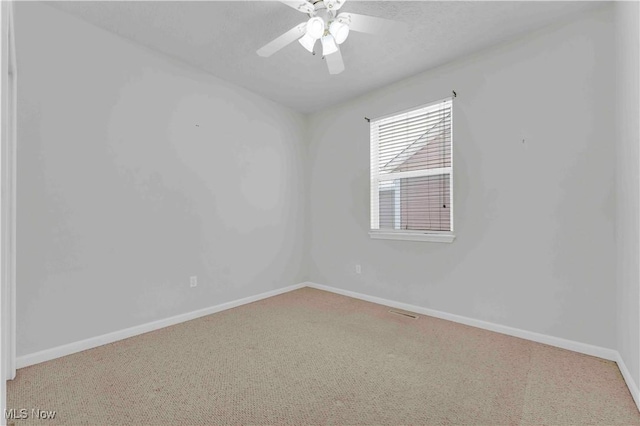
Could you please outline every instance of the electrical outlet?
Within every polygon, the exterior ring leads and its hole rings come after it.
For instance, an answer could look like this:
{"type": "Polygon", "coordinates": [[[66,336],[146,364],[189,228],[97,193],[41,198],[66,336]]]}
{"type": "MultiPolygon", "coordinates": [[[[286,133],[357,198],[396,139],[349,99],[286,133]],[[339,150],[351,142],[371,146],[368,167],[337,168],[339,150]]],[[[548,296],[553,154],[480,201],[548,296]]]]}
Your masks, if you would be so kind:
{"type": "Polygon", "coordinates": [[[361,266],[360,264],[356,264],[355,267],[355,271],[357,274],[361,274],[362,270],[361,271],[361,266]]]}
{"type": "Polygon", "coordinates": [[[197,282],[197,276],[191,276],[190,279],[190,287],[196,287],[198,283],[197,282]]]}

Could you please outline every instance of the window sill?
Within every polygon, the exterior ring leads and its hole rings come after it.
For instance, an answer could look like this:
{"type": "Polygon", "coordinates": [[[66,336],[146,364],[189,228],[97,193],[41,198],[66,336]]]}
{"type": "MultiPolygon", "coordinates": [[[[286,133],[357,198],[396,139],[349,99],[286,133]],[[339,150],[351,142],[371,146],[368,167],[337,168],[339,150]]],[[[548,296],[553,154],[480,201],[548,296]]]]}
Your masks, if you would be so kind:
{"type": "Polygon", "coordinates": [[[398,240],[415,241],[451,243],[455,240],[455,235],[450,233],[436,233],[414,232],[397,232],[375,231],[370,231],[369,234],[371,238],[376,239],[398,240]]]}

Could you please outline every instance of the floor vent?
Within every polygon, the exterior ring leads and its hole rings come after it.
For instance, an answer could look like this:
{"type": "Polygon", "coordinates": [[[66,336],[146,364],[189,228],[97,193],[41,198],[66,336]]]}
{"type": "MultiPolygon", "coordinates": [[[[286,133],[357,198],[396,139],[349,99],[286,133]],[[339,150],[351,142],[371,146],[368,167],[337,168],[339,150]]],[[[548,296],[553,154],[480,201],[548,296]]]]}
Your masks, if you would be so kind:
{"type": "Polygon", "coordinates": [[[419,317],[415,314],[403,311],[397,310],[392,309],[392,310],[387,311],[393,314],[400,315],[410,318],[415,319],[416,319],[419,317]]]}

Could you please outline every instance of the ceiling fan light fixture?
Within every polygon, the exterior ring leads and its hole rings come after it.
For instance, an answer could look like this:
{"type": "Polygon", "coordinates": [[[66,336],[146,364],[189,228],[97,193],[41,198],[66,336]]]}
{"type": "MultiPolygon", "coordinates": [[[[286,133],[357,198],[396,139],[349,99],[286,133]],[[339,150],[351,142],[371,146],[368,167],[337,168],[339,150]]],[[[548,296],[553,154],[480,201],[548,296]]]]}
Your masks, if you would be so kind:
{"type": "Polygon", "coordinates": [[[309,34],[306,34],[298,40],[301,45],[307,50],[311,53],[313,53],[313,49],[317,40],[310,36],[309,34]]]}
{"type": "Polygon", "coordinates": [[[323,56],[325,56],[329,55],[338,51],[338,48],[333,36],[329,34],[330,35],[323,36],[321,40],[323,49],[323,56]]]}
{"type": "Polygon", "coordinates": [[[313,17],[308,20],[306,28],[306,34],[315,40],[320,39],[323,35],[325,31],[325,27],[324,22],[321,17],[313,17]]]}
{"type": "Polygon", "coordinates": [[[342,44],[347,38],[349,34],[349,27],[348,25],[337,20],[335,20],[330,24],[329,31],[334,38],[337,44],[342,44]]]}

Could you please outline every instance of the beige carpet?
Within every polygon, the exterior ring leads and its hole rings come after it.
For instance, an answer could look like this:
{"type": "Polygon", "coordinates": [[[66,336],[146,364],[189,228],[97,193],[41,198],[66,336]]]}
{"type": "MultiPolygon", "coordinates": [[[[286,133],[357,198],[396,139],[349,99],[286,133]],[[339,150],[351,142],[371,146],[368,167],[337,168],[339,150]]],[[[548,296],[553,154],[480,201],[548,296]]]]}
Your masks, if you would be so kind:
{"type": "Polygon", "coordinates": [[[254,424],[444,424],[514,425],[519,424],[565,424],[640,425],[640,415],[615,363],[503,335],[424,316],[413,319],[389,313],[386,307],[305,287],[289,293],[101,347],[19,370],[16,380],[8,383],[8,407],[58,411],[54,421],[16,420],[15,424],[157,425],[254,424]]]}

